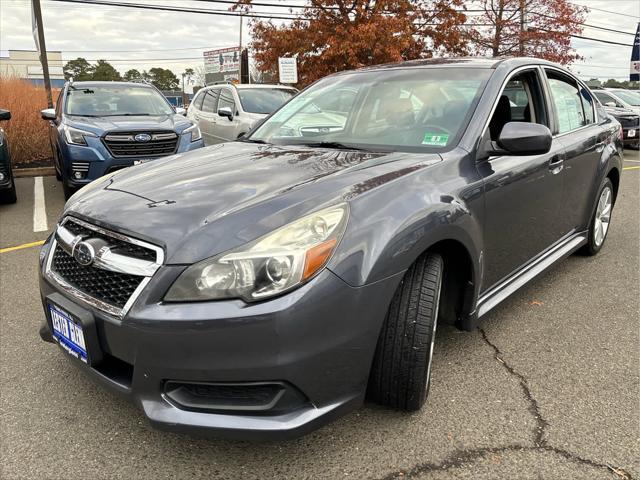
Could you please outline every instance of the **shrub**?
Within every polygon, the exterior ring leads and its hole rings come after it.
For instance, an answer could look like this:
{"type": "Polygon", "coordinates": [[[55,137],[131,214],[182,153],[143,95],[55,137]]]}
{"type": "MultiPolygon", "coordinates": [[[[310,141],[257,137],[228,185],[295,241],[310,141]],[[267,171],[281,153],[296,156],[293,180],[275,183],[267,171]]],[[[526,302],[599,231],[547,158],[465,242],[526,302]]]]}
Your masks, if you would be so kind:
{"type": "MultiPolygon", "coordinates": [[[[47,99],[44,87],[33,85],[30,81],[13,77],[0,77],[0,108],[10,110],[12,118],[8,122],[4,122],[0,125],[6,132],[11,156],[14,165],[25,165],[31,163],[38,163],[51,158],[52,154],[48,134],[48,122],[41,119],[40,111],[47,107],[47,99]]],[[[55,103],[58,92],[54,90],[53,95],[55,103]]]]}

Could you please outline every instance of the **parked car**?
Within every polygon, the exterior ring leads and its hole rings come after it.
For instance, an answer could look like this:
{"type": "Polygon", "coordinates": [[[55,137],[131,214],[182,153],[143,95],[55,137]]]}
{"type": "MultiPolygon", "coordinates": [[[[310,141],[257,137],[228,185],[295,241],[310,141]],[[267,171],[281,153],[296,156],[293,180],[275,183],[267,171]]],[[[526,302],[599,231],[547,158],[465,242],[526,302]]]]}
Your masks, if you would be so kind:
{"type": "Polygon", "coordinates": [[[595,90],[594,94],[600,101],[603,105],[606,112],[612,116],[621,124],[623,131],[623,143],[626,148],[631,148],[640,149],[640,114],[636,110],[625,104],[619,102],[611,95],[609,90],[595,90]]]}
{"type": "Polygon", "coordinates": [[[595,95],[605,107],[612,107],[621,108],[634,111],[635,113],[640,114],[640,92],[618,88],[609,88],[605,89],[595,89],[594,92],[595,95]]]}
{"type": "Polygon", "coordinates": [[[187,117],[199,125],[206,145],[210,145],[235,140],[248,132],[255,124],[280,107],[297,93],[296,88],[279,85],[219,83],[199,90],[190,104],[187,113],[187,117]]]}
{"type": "MultiPolygon", "coordinates": [[[[6,136],[4,130],[0,127],[0,203],[15,203],[17,200],[16,189],[12,169],[11,159],[6,136]]],[[[11,116],[10,112],[7,110],[0,109],[0,121],[10,120],[11,116]]]]}
{"type": "Polygon", "coordinates": [[[183,109],[174,109],[158,89],[149,84],[129,82],[70,82],[65,85],[58,98],[55,109],[42,110],[42,118],[50,122],[50,138],[57,178],[62,181],[65,198],[69,198],[77,189],[106,174],[129,166],[166,156],[197,149],[204,146],[198,125],[182,116],[183,109]]]}
{"type": "Polygon", "coordinates": [[[595,256],[606,240],[622,172],[620,125],[605,112],[586,86],[568,71],[544,60],[525,59],[446,59],[417,61],[339,73],[325,78],[301,92],[242,139],[114,173],[89,185],[67,204],[56,231],[42,248],[40,287],[46,321],[40,332],[43,339],[60,344],[84,371],[109,388],[135,400],[155,427],[184,432],[207,432],[252,439],[295,436],[315,429],[361,404],[365,398],[408,412],[421,408],[428,394],[436,324],[453,324],[471,331],[495,306],[546,269],[577,250],[595,256]],[[309,121],[308,109],[347,87],[356,92],[341,128],[286,136],[287,127],[309,121]],[[527,99],[514,102],[504,92],[527,99]]]}

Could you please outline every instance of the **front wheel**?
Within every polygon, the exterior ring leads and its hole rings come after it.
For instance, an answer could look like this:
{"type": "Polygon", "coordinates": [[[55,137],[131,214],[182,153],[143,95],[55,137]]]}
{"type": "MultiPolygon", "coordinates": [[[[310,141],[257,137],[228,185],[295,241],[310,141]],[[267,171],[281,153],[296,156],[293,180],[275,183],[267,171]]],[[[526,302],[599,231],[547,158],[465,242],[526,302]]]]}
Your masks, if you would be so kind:
{"type": "Polygon", "coordinates": [[[443,261],[440,255],[428,253],[421,256],[407,271],[391,302],[378,342],[368,385],[368,397],[375,402],[401,410],[412,411],[420,409],[425,401],[429,390],[432,359],[443,273],[443,261]]]}
{"type": "Polygon", "coordinates": [[[16,190],[15,181],[12,177],[10,187],[5,190],[0,190],[0,203],[5,204],[13,204],[17,202],[17,197],[16,190]]]}
{"type": "Polygon", "coordinates": [[[600,189],[596,206],[589,226],[588,239],[588,243],[581,249],[581,253],[588,255],[594,255],[598,253],[604,244],[609,229],[613,205],[613,201],[614,195],[612,181],[607,177],[600,189]]]}

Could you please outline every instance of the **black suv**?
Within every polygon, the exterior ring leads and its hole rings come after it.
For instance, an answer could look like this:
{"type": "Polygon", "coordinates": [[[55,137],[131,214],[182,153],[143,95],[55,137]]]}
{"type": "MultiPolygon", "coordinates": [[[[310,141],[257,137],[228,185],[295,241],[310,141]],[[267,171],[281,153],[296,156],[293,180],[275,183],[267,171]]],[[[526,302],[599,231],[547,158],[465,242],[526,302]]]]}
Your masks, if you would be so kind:
{"type": "MultiPolygon", "coordinates": [[[[15,203],[17,200],[16,189],[13,176],[11,159],[6,134],[2,128],[0,128],[0,203],[15,203]]],[[[6,110],[0,109],[0,121],[10,120],[11,116],[10,112],[6,110]]]]}

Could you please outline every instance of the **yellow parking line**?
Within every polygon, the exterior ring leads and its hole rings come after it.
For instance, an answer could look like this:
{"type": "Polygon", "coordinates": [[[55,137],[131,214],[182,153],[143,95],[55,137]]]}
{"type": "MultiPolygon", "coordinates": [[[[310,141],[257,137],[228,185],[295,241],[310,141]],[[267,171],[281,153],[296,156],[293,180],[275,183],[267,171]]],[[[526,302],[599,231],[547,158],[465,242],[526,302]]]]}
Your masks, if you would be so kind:
{"type": "Polygon", "coordinates": [[[640,166],[632,166],[628,167],[623,167],[623,170],[633,170],[640,169],[640,166]]]}
{"type": "Polygon", "coordinates": [[[40,241],[32,242],[10,247],[0,248],[0,254],[23,249],[29,248],[37,246],[41,246],[46,241],[42,240],[40,241]]]}

